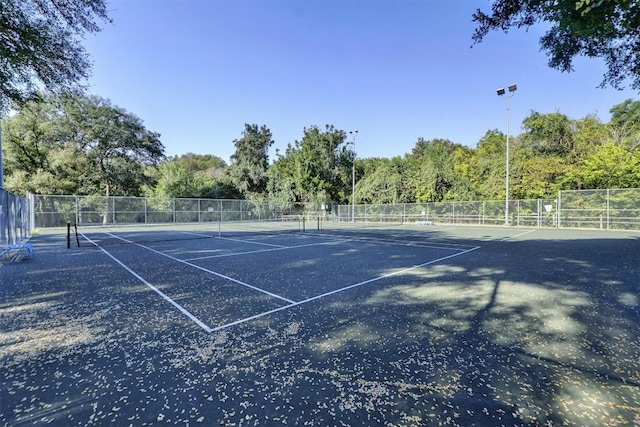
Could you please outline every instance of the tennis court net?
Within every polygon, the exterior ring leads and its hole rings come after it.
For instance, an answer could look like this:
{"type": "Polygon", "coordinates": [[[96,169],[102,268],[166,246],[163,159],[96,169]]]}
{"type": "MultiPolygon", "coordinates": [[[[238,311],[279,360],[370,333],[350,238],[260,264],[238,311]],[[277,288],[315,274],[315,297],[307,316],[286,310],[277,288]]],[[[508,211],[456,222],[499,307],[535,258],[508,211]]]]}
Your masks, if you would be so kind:
{"type": "Polygon", "coordinates": [[[301,232],[305,230],[305,220],[299,216],[285,216],[275,219],[186,223],[171,223],[118,225],[110,224],[103,225],[89,224],[80,224],[68,228],[68,242],[78,242],[77,246],[100,246],[133,243],[146,243],[215,238],[222,237],[234,237],[301,232]]]}

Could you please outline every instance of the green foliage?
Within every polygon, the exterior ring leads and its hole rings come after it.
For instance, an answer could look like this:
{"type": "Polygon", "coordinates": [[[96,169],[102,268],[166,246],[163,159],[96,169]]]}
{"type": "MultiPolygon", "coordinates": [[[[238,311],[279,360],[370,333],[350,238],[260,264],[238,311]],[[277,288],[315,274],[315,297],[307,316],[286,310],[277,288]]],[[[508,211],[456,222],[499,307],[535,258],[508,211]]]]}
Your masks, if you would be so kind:
{"type": "Polygon", "coordinates": [[[465,194],[463,182],[469,178],[462,173],[463,169],[460,163],[465,161],[469,152],[465,147],[455,144],[448,140],[438,139],[427,141],[420,137],[412,151],[412,156],[418,165],[414,178],[416,193],[416,202],[436,202],[454,199],[457,189],[465,194]]]}
{"type": "Polygon", "coordinates": [[[88,77],[90,66],[88,55],[80,43],[83,35],[100,31],[96,21],[109,21],[104,0],[1,0],[0,5],[0,114],[12,102],[22,103],[37,96],[38,87],[45,87],[49,92],[61,93],[77,87],[82,80],[88,77]]]}
{"type": "Polygon", "coordinates": [[[518,154],[517,150],[514,154],[513,165],[510,169],[511,180],[510,189],[510,198],[515,199],[527,199],[550,198],[556,197],[559,190],[563,188],[566,173],[571,170],[563,158],[556,156],[531,156],[522,151],[518,154]]]}
{"type": "Polygon", "coordinates": [[[492,200],[503,198],[505,194],[506,144],[506,135],[497,130],[490,130],[481,138],[471,156],[468,167],[469,171],[469,184],[476,194],[472,199],[478,198],[492,200]]]}
{"type": "Polygon", "coordinates": [[[614,144],[624,146],[629,150],[633,151],[640,147],[640,102],[627,99],[622,103],[612,107],[610,111],[612,115],[611,121],[609,123],[610,134],[614,144]]]}
{"type": "Polygon", "coordinates": [[[332,201],[346,202],[350,199],[352,171],[354,159],[354,153],[345,143],[346,131],[336,129],[331,125],[327,125],[322,132],[316,125],[304,129],[304,135],[301,141],[296,141],[294,145],[289,144],[284,156],[280,156],[272,167],[276,168],[270,178],[282,181],[270,184],[271,194],[277,197],[287,194],[291,194],[296,202],[319,202],[324,203],[332,201]]]}
{"type": "Polygon", "coordinates": [[[158,133],[148,131],[138,117],[119,107],[113,106],[109,100],[94,96],[88,97],[66,96],[61,99],[64,112],[62,119],[62,136],[67,143],[74,144],[78,150],[83,153],[93,167],[83,171],[81,180],[92,191],[102,190],[105,195],[137,196],[141,195],[143,186],[149,184],[148,176],[144,173],[144,166],[158,163],[164,156],[164,149],[158,133]]]}
{"type": "Polygon", "coordinates": [[[608,126],[602,123],[593,115],[588,115],[582,119],[573,122],[574,135],[573,133],[574,155],[573,161],[577,161],[592,152],[605,143],[610,139],[610,131],[608,126]]]}
{"type": "Polygon", "coordinates": [[[238,140],[234,140],[236,151],[231,157],[232,163],[228,170],[229,176],[236,187],[246,196],[264,193],[267,187],[268,151],[273,143],[271,131],[264,125],[259,128],[256,124],[245,124],[245,130],[242,138],[238,140]]]}
{"type": "Polygon", "coordinates": [[[356,203],[382,204],[385,203],[407,203],[414,202],[415,197],[414,193],[408,186],[408,181],[406,178],[410,173],[412,162],[406,158],[394,157],[391,159],[369,159],[363,160],[366,172],[360,181],[356,184],[356,203]]]}
{"type": "Polygon", "coordinates": [[[7,187],[19,193],[29,192],[56,194],[74,194],[78,192],[85,194],[126,195],[134,196],[141,195],[143,186],[152,184],[149,176],[145,174],[145,166],[157,163],[163,156],[164,148],[160,142],[159,134],[145,130],[140,119],[118,107],[112,106],[109,101],[98,97],[64,96],[41,95],[39,100],[29,101],[9,120],[3,130],[7,169],[7,187]]]}
{"type": "Polygon", "coordinates": [[[221,158],[211,155],[199,155],[189,153],[164,161],[151,171],[157,184],[148,191],[149,195],[160,197],[179,198],[237,198],[241,195],[225,175],[226,164],[221,158]]]}
{"type": "Polygon", "coordinates": [[[203,155],[191,153],[187,153],[180,156],[175,156],[169,159],[170,161],[174,161],[184,166],[185,169],[197,175],[204,175],[213,178],[221,177],[225,174],[228,167],[225,161],[221,158],[217,156],[209,154],[203,155]]]}
{"type": "Polygon", "coordinates": [[[566,156],[572,153],[574,148],[574,130],[572,122],[566,115],[560,113],[542,114],[532,111],[529,116],[524,119],[523,124],[524,133],[520,139],[523,145],[531,148],[533,154],[552,155],[566,156]]]}
{"type": "Polygon", "coordinates": [[[617,88],[621,88],[626,79],[630,79],[632,88],[640,89],[640,11],[636,1],[632,0],[493,0],[490,13],[486,13],[478,9],[472,16],[477,25],[473,38],[475,43],[481,42],[488,33],[495,30],[507,32],[511,28],[529,27],[537,23],[543,23],[547,30],[540,40],[541,49],[549,56],[549,66],[564,72],[573,71],[573,58],[579,56],[603,59],[607,66],[607,71],[600,86],[610,85],[617,88]]]}
{"type": "MultiPolygon", "coordinates": [[[[346,133],[328,124],[323,130],[314,125],[305,129],[301,140],[288,145],[283,155],[277,151],[274,163],[268,164],[268,151],[273,142],[267,126],[246,125],[242,138],[235,141],[236,149],[230,167],[216,155],[186,154],[163,160],[163,148],[158,134],[146,130],[140,119],[102,98],[73,96],[63,97],[41,94],[39,99],[23,103],[13,117],[3,123],[4,147],[8,188],[17,193],[81,194],[94,196],[103,203],[105,195],[148,195],[166,198],[246,198],[254,200],[269,200],[280,206],[289,206],[295,202],[352,203],[352,175],[355,166],[355,202],[372,204],[387,203],[435,202],[453,200],[498,200],[505,199],[506,135],[497,130],[489,130],[473,149],[444,139],[418,139],[410,154],[401,157],[357,159],[346,133]]],[[[559,190],[640,187],[640,103],[628,100],[613,107],[611,122],[602,124],[593,114],[575,121],[560,113],[543,114],[533,111],[524,121],[522,134],[510,138],[510,199],[554,198],[559,190]]]]}
{"type": "Polygon", "coordinates": [[[631,152],[620,146],[611,143],[607,143],[586,157],[584,163],[580,169],[571,174],[571,178],[574,182],[575,186],[581,189],[616,188],[640,188],[640,151],[631,152]]]}

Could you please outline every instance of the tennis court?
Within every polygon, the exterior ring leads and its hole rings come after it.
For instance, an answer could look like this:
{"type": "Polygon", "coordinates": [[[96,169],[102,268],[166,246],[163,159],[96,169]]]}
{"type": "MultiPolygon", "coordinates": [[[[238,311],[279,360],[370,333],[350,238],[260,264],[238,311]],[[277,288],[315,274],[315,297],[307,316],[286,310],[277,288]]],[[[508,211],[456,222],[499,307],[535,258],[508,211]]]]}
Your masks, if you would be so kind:
{"type": "Polygon", "coordinates": [[[405,426],[438,425],[485,426],[586,425],[640,425],[640,295],[640,234],[631,232],[414,225],[359,227],[345,223],[301,224],[289,220],[276,230],[173,227],[93,227],[79,230],[80,247],[66,248],[64,230],[33,237],[34,259],[0,268],[2,302],[0,306],[2,402],[0,421],[3,425],[304,425],[405,426]]]}

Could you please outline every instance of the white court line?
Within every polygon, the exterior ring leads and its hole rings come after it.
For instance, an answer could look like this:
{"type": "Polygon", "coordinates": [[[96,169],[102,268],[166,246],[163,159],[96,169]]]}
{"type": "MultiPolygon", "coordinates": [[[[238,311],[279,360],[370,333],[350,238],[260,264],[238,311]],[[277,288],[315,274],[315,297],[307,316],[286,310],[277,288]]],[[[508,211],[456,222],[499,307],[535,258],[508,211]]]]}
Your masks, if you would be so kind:
{"type": "Polygon", "coordinates": [[[274,309],[252,316],[212,328],[210,332],[213,332],[246,322],[271,314],[316,300],[338,293],[393,276],[398,275],[452,258],[480,249],[481,247],[477,246],[458,253],[443,257],[430,261],[411,267],[374,278],[338,289],[300,301],[274,309]]]}
{"type": "Polygon", "coordinates": [[[114,256],[82,233],[79,233],[82,237],[98,248],[122,267],[131,274],[175,307],[186,316],[207,332],[212,332],[212,329],[205,324],[187,310],[164,293],[135,272],[114,256]]]}
{"type": "MultiPolygon", "coordinates": [[[[369,243],[383,243],[387,245],[394,246],[416,247],[432,249],[451,250],[457,251],[463,248],[470,248],[470,245],[465,245],[449,243],[437,243],[425,244],[415,241],[409,241],[406,243],[397,242],[392,239],[371,238],[363,237],[345,237],[332,236],[331,234],[319,233],[314,233],[314,235],[332,239],[338,241],[353,241],[369,243]]],[[[408,235],[411,236],[418,236],[416,235],[408,235]]]]}
{"type": "Polygon", "coordinates": [[[230,238],[222,237],[219,236],[218,239],[241,242],[244,243],[248,243],[252,244],[268,246],[280,248],[287,248],[286,246],[259,242],[248,240],[230,238]]]}
{"type": "Polygon", "coordinates": [[[190,258],[185,258],[186,261],[209,259],[216,258],[237,256],[242,255],[259,253],[300,248],[306,247],[326,245],[336,243],[333,241],[329,242],[306,244],[302,245],[290,246],[285,246],[267,249],[264,249],[242,252],[221,254],[205,256],[190,258]]]}
{"type": "Polygon", "coordinates": [[[247,240],[229,238],[218,236],[213,236],[211,235],[192,232],[184,232],[184,233],[197,236],[227,240],[240,242],[245,243],[249,243],[259,245],[274,247],[286,248],[286,246],[266,243],[247,240]]]}
{"type": "Polygon", "coordinates": [[[503,241],[519,237],[532,233],[536,231],[537,230],[533,229],[513,236],[506,237],[499,240],[503,241]]]}
{"type": "Polygon", "coordinates": [[[172,256],[144,245],[123,238],[108,232],[106,234],[129,243],[131,243],[161,255],[171,259],[189,266],[211,274],[233,282],[284,301],[290,303],[295,303],[295,301],[286,298],[262,289],[243,282],[228,276],[224,275],[189,262],[172,256]]]}

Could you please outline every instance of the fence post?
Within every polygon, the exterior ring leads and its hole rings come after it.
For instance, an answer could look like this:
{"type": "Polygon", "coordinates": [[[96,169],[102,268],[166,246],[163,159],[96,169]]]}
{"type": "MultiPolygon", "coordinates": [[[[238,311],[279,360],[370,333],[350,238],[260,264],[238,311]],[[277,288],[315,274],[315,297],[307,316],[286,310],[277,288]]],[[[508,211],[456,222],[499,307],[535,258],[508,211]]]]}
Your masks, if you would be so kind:
{"type": "Polygon", "coordinates": [[[556,228],[561,228],[561,199],[562,191],[558,191],[558,197],[556,201],[556,228]]]}
{"type": "Polygon", "coordinates": [[[606,194],[606,229],[609,230],[610,226],[610,191],[607,187],[606,194]]]}
{"type": "Polygon", "coordinates": [[[403,202],[403,206],[402,217],[401,224],[403,225],[405,224],[406,212],[406,202],[403,202]]]}
{"type": "Polygon", "coordinates": [[[9,243],[7,238],[8,224],[8,194],[5,190],[0,188],[0,244],[4,244],[9,243]]]}
{"type": "Polygon", "coordinates": [[[455,224],[455,202],[451,202],[452,204],[452,223],[455,224]]]}
{"type": "Polygon", "coordinates": [[[34,194],[28,192],[29,217],[29,236],[31,235],[31,231],[35,228],[35,198],[34,194]]]}

